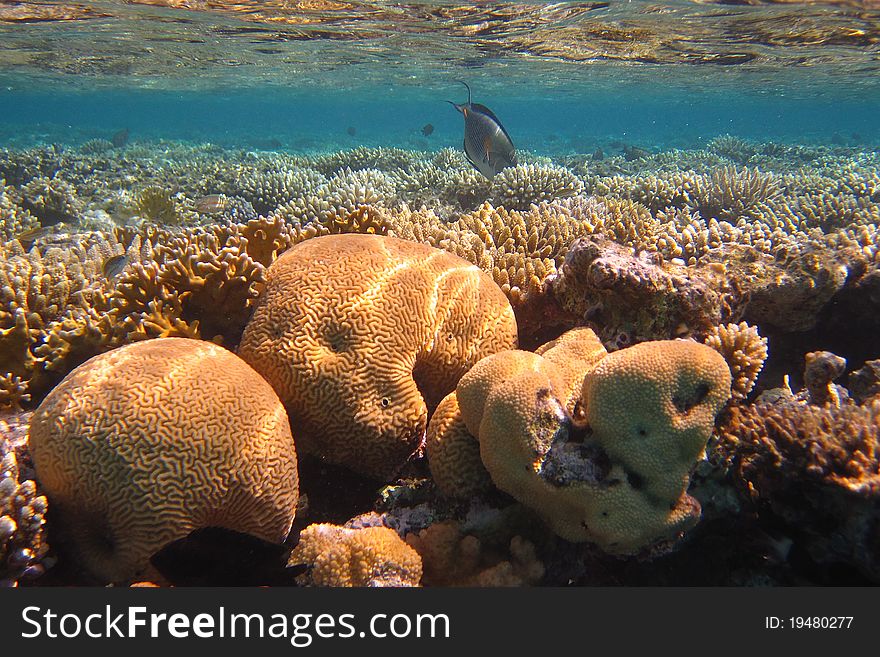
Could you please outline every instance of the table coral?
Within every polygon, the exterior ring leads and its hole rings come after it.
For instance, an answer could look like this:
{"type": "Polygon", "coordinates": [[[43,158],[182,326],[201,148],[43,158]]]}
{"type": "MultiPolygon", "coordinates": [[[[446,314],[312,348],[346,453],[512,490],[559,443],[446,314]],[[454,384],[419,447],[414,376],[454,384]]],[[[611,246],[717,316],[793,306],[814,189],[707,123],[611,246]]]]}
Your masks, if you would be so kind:
{"type": "Polygon", "coordinates": [[[368,527],[357,529],[350,529],[330,524],[313,524],[303,530],[298,543],[290,555],[289,565],[307,564],[309,571],[302,577],[305,583],[316,586],[338,587],[419,587],[422,574],[422,563],[419,554],[403,541],[394,530],[386,527],[368,527]]]}
{"type": "Polygon", "coordinates": [[[58,512],[54,526],[76,563],[100,581],[121,582],[145,573],[154,551],[202,526],[221,526],[280,543],[288,534],[294,517],[298,495],[296,453],[284,409],[271,387],[239,358],[222,348],[202,341],[174,338],[150,340],[129,345],[96,357],[75,369],[47,396],[35,412],[30,425],[30,447],[39,483],[58,512]]]}
{"type": "Polygon", "coordinates": [[[483,356],[515,345],[516,327],[513,312],[503,293],[478,268],[446,252],[381,235],[330,235],[306,240],[287,251],[269,268],[265,290],[244,333],[238,353],[268,379],[282,398],[297,428],[298,446],[371,477],[390,477],[422,443],[428,414],[455,386],[462,375],[483,356]]]}

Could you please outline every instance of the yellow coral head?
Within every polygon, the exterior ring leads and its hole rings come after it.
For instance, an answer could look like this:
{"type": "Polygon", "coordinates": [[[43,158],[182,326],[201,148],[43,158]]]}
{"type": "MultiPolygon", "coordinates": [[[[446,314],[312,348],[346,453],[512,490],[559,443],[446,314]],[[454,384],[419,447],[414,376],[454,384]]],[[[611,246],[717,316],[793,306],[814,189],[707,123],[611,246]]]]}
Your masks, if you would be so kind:
{"type": "Polygon", "coordinates": [[[715,416],[730,397],[731,389],[730,371],[723,357],[710,347],[688,340],[647,342],[610,354],[584,380],[582,399],[588,422],[595,438],[612,460],[624,466],[631,484],[665,501],[677,500],[686,486],[687,473],[697,459],[701,456],[713,428],[715,416]]]}

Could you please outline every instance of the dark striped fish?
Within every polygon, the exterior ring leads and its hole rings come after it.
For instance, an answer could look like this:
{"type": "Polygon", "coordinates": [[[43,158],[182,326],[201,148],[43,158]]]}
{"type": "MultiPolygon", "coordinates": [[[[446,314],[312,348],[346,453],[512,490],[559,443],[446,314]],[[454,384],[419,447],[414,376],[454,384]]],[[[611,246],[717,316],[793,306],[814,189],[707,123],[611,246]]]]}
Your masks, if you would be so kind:
{"type": "Polygon", "coordinates": [[[447,101],[463,114],[465,123],[464,149],[468,159],[474,167],[489,179],[503,169],[517,164],[515,148],[507,132],[493,112],[483,105],[471,103],[471,91],[468,85],[462,82],[468,90],[468,102],[464,104],[457,104],[451,101],[447,101]]]}
{"type": "Polygon", "coordinates": [[[128,264],[129,260],[128,256],[124,254],[109,257],[103,262],[102,271],[103,275],[108,279],[112,279],[120,275],[128,264]]]}

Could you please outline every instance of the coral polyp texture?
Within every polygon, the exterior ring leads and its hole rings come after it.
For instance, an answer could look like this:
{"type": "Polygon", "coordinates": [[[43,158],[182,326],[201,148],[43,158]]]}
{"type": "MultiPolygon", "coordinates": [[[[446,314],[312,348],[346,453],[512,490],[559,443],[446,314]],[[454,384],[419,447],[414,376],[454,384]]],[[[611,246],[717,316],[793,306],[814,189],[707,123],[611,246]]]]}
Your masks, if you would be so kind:
{"type": "Polygon", "coordinates": [[[350,234],[325,236],[304,241],[284,253],[268,270],[265,290],[242,337],[238,353],[271,383],[287,407],[296,429],[298,447],[371,477],[391,477],[421,445],[429,413],[455,386],[462,375],[482,357],[516,345],[516,322],[506,297],[488,276],[470,263],[432,247],[383,236],[350,234]]]}
{"type": "Polygon", "coordinates": [[[730,396],[730,371],[722,356],[710,348],[691,341],[661,341],[644,343],[607,355],[594,332],[582,329],[549,344],[540,354],[513,350],[485,358],[463,377],[456,391],[462,420],[472,435],[478,437],[481,459],[495,485],[538,513],[553,530],[568,541],[592,541],[611,553],[631,554],[676,537],[699,520],[699,504],[686,494],[689,472],[702,454],[714,425],[714,417],[730,396]]]}
{"type": "Polygon", "coordinates": [[[275,542],[284,540],[292,526],[298,497],[297,455],[285,410],[269,385],[238,357],[221,347],[198,340],[171,338],[142,341],[93,358],[71,372],[46,398],[32,416],[28,443],[40,483],[58,515],[55,530],[76,563],[99,581],[124,582],[149,572],[149,557],[161,547],[203,526],[221,526],[275,542]]]}
{"type": "Polygon", "coordinates": [[[352,529],[330,524],[315,524],[307,527],[301,532],[298,544],[291,554],[289,560],[290,565],[306,564],[307,570],[301,579],[308,585],[329,587],[419,587],[422,574],[422,562],[418,553],[411,547],[392,529],[385,527],[368,527],[352,529]]]}
{"type": "Polygon", "coordinates": [[[12,445],[2,434],[5,423],[0,422],[0,587],[17,585],[20,580],[33,578],[45,571],[41,563],[49,549],[45,536],[45,517],[48,505],[45,496],[39,494],[35,480],[24,478],[18,463],[18,458],[12,445]]]}
{"type": "Polygon", "coordinates": [[[732,399],[745,399],[753,388],[768,356],[767,339],[761,336],[755,326],[749,326],[745,321],[738,324],[727,324],[714,327],[705,338],[704,343],[719,352],[728,363],[732,377],[732,399]]]}

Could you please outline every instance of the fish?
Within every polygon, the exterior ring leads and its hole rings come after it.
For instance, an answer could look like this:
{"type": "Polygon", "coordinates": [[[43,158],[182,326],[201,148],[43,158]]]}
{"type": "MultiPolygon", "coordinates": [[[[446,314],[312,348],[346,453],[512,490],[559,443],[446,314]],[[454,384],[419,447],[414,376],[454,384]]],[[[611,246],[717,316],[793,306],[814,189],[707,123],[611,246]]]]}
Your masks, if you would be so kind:
{"type": "Polygon", "coordinates": [[[121,254],[109,257],[105,260],[102,266],[102,272],[105,278],[112,279],[118,276],[122,272],[129,262],[129,257],[125,254],[121,254]]]}
{"type": "MultiPolygon", "coordinates": [[[[54,232],[56,226],[38,226],[22,232],[17,235],[16,238],[22,245],[25,249],[29,249],[36,241],[54,232]]],[[[57,227],[62,224],[56,224],[57,227]]]]}
{"type": "Polygon", "coordinates": [[[468,90],[468,102],[463,104],[447,101],[463,114],[465,123],[465,130],[463,146],[468,159],[475,168],[487,178],[491,179],[503,169],[517,164],[515,148],[510,137],[498,118],[484,105],[471,103],[471,89],[466,83],[462,82],[468,90]]]}
{"type": "Polygon", "coordinates": [[[223,194],[212,194],[199,198],[195,203],[195,209],[198,213],[205,214],[215,214],[226,210],[228,198],[223,194]]]}
{"type": "Polygon", "coordinates": [[[194,531],[184,538],[171,542],[152,555],[150,563],[174,586],[265,586],[276,585],[296,586],[296,576],[303,573],[307,567],[303,565],[287,566],[290,548],[282,544],[272,543],[252,535],[218,527],[207,527],[194,531]]]}
{"type": "Polygon", "coordinates": [[[355,136],[357,131],[355,127],[351,126],[350,125],[347,129],[347,134],[351,136],[355,136]]]}
{"type": "Polygon", "coordinates": [[[427,124],[421,128],[421,131],[424,136],[428,136],[433,133],[434,129],[434,126],[429,123],[427,124]]]}
{"type": "Polygon", "coordinates": [[[125,128],[115,133],[111,139],[111,142],[115,148],[120,148],[126,145],[129,139],[129,129],[125,128]]]}

